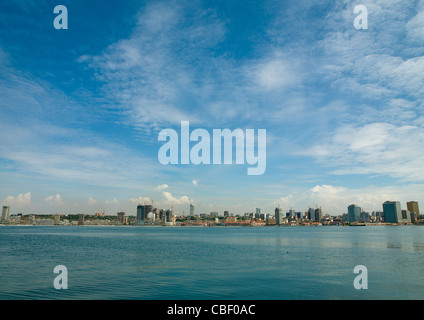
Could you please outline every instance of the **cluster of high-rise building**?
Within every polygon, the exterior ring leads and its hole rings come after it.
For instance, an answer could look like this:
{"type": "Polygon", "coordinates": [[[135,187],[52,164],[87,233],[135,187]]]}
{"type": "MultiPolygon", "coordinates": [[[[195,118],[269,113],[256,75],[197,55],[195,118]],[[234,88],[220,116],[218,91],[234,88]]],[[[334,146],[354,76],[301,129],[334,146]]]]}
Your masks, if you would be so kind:
{"type": "Polygon", "coordinates": [[[168,223],[172,223],[173,221],[173,214],[172,209],[165,209],[167,210],[155,208],[154,209],[153,205],[148,204],[144,204],[144,205],[139,204],[137,207],[136,219],[140,224],[145,223],[152,223],[157,222],[168,223]]]}
{"type": "MultiPolygon", "coordinates": [[[[324,216],[321,208],[310,208],[304,212],[299,212],[291,209],[284,213],[280,207],[275,208],[274,216],[267,213],[262,213],[260,208],[256,208],[256,212],[246,213],[243,215],[232,215],[225,209],[223,219],[230,223],[252,221],[256,222],[266,221],[267,225],[272,224],[278,225],[309,224],[318,224],[322,223],[335,224],[377,222],[399,224],[406,224],[419,222],[421,218],[417,201],[410,201],[406,203],[406,209],[402,209],[399,201],[387,201],[382,204],[383,211],[374,212],[370,213],[363,211],[361,207],[355,204],[348,205],[346,213],[338,217],[331,217],[327,214],[324,216]]],[[[209,214],[203,213],[195,215],[195,206],[190,203],[189,212],[189,216],[181,215],[178,216],[173,213],[173,208],[164,210],[156,208],[151,204],[137,204],[136,217],[131,214],[130,219],[123,211],[117,212],[116,219],[116,223],[121,225],[132,224],[145,224],[176,225],[176,221],[192,220],[193,221],[208,219],[214,220],[218,223],[222,223],[221,218],[217,211],[213,211],[209,214]]],[[[113,220],[105,219],[101,219],[105,214],[96,213],[94,221],[92,216],[87,222],[90,224],[112,224],[113,220]]],[[[8,220],[17,217],[10,217],[10,206],[3,206],[1,218],[1,222],[8,223],[8,220]]],[[[60,214],[54,214],[51,220],[47,219],[45,224],[52,224],[57,225],[61,223],[60,214]]],[[[84,225],[86,223],[84,214],[78,214],[77,220],[73,224],[84,225]]],[[[35,216],[33,215],[31,220],[25,219],[35,224],[35,216]]],[[[22,217],[22,213],[16,216],[22,217]]]]}
{"type": "MultiPolygon", "coordinates": [[[[420,220],[420,216],[418,202],[412,201],[407,202],[407,209],[402,209],[399,201],[387,201],[382,204],[383,208],[383,212],[377,212],[375,216],[382,222],[399,224],[412,223],[418,222],[420,220]]],[[[359,222],[366,222],[369,218],[369,213],[362,211],[361,207],[355,204],[348,205],[348,223],[359,222]]]]}
{"type": "Polygon", "coordinates": [[[407,209],[402,211],[401,207],[400,202],[396,201],[386,201],[383,205],[383,210],[386,223],[413,223],[420,219],[419,209],[418,206],[418,202],[414,201],[407,202],[407,209]]]}
{"type": "Polygon", "coordinates": [[[278,206],[275,210],[275,219],[276,225],[280,225],[287,224],[288,221],[303,221],[301,220],[312,222],[321,222],[323,218],[322,208],[310,208],[305,212],[296,212],[295,210],[291,209],[287,212],[284,214],[282,209],[278,206]]]}

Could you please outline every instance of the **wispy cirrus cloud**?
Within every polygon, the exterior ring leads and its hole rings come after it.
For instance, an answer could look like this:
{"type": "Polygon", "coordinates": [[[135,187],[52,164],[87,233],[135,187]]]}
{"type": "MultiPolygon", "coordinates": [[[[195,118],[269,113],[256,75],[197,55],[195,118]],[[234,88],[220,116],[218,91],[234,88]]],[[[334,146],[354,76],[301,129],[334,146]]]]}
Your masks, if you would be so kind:
{"type": "Polygon", "coordinates": [[[354,16],[353,11],[354,3],[347,1],[340,3],[335,10],[331,10],[327,16],[326,32],[323,38],[317,41],[316,48],[322,50],[322,54],[313,58],[319,67],[314,70],[330,87],[347,95],[340,99],[346,101],[344,110],[335,120],[333,127],[323,132],[318,131],[315,140],[299,154],[309,155],[328,167],[330,173],[339,175],[352,174],[381,174],[403,181],[424,181],[424,171],[420,159],[420,151],[424,147],[422,118],[424,105],[420,98],[424,95],[424,51],[420,49],[419,44],[411,38],[411,25],[417,26],[416,32],[420,32],[420,24],[417,20],[423,13],[423,2],[405,4],[398,1],[383,2],[370,0],[362,3],[368,7],[369,17],[369,29],[360,31],[353,28],[352,23],[341,24],[341,21],[353,21],[354,16]]]}
{"type": "Polygon", "coordinates": [[[387,175],[402,181],[411,181],[420,182],[424,181],[424,166],[421,160],[422,156],[421,150],[424,148],[424,130],[421,126],[409,125],[399,126],[387,123],[371,123],[361,126],[343,126],[337,129],[329,140],[316,145],[304,152],[314,156],[318,161],[326,163],[333,168],[332,173],[337,175],[352,174],[378,174],[387,175]]]}
{"type": "Polygon", "coordinates": [[[184,6],[179,3],[165,1],[161,2],[148,4],[139,14],[138,22],[130,37],[113,44],[100,55],[84,55],[79,58],[80,62],[97,71],[97,79],[105,83],[104,88],[107,95],[115,101],[130,124],[137,128],[146,128],[172,124],[179,124],[180,120],[187,119],[194,123],[199,119],[204,104],[201,100],[206,99],[211,86],[217,85],[208,77],[204,77],[209,65],[215,59],[209,51],[225,36],[225,25],[218,19],[212,10],[204,10],[190,6],[184,6]],[[198,111],[191,105],[186,105],[191,99],[191,104],[197,104],[198,111]],[[189,12],[190,8],[194,10],[189,12]]]}
{"type": "Polygon", "coordinates": [[[400,96],[405,96],[411,99],[415,99],[423,95],[423,80],[422,73],[424,65],[423,55],[424,51],[419,43],[411,42],[408,36],[412,29],[411,24],[419,28],[420,24],[417,21],[424,11],[422,2],[417,5],[411,2],[389,1],[383,2],[372,0],[362,2],[368,8],[370,29],[360,31],[353,28],[351,24],[341,24],[340,20],[352,21],[355,16],[353,12],[354,3],[347,1],[343,1],[344,7],[340,10],[333,10],[327,17],[327,30],[335,30],[326,33],[325,37],[317,43],[323,54],[319,58],[321,75],[332,84],[343,90],[351,92],[356,95],[372,99],[385,101],[400,96]],[[412,48],[421,49],[413,53],[412,48]]]}
{"type": "MultiPolygon", "coordinates": [[[[182,166],[159,167],[157,161],[157,131],[165,127],[178,127],[181,120],[189,120],[193,128],[267,128],[267,174],[261,178],[264,184],[273,184],[290,176],[292,185],[271,196],[264,195],[263,199],[272,203],[276,199],[289,206],[324,201],[326,196],[340,203],[347,201],[349,192],[359,197],[360,191],[352,188],[352,175],[381,176],[400,187],[405,183],[420,182],[424,177],[420,156],[423,149],[424,46],[423,23],[424,1],[362,0],[369,13],[369,30],[356,30],[353,26],[355,1],[273,1],[245,3],[242,12],[236,3],[165,1],[123,5],[126,16],[117,16],[117,21],[125,21],[125,26],[114,34],[82,32],[73,28],[69,39],[78,36],[81,47],[72,46],[65,59],[53,36],[38,25],[44,11],[33,2],[22,10],[33,13],[23,27],[15,21],[23,21],[19,15],[19,5],[5,4],[3,8],[14,8],[9,20],[11,35],[3,37],[0,57],[0,115],[3,120],[0,138],[0,158],[3,174],[15,184],[13,191],[3,191],[3,197],[21,192],[20,178],[52,185],[43,191],[40,202],[54,204],[54,197],[47,202],[42,201],[45,195],[55,195],[58,190],[68,200],[70,196],[57,186],[88,190],[75,201],[87,206],[87,194],[96,199],[98,204],[118,205],[134,209],[135,203],[153,200],[157,204],[181,206],[184,211],[191,199],[188,192],[200,203],[212,194],[226,197],[228,208],[234,203],[258,204],[253,199],[261,192],[256,185],[237,175],[231,168],[182,166]],[[308,176],[314,176],[305,192],[299,191],[299,181],[308,176]],[[202,188],[195,188],[196,184],[186,177],[195,177],[202,181],[202,188]],[[93,34],[99,37],[95,45],[85,46],[94,39],[93,34]],[[137,190],[144,196],[137,198],[130,190],[137,190]],[[47,47],[37,51],[39,43],[45,43],[47,47]],[[26,34],[25,41],[13,35],[26,34]],[[38,41],[28,42],[28,33],[38,41]],[[158,181],[165,181],[169,186],[159,185],[158,181]],[[115,191],[100,195],[106,189],[115,191]],[[210,195],[200,194],[207,189],[210,195]]],[[[99,12],[98,20],[112,16],[111,6],[106,5],[104,13],[99,12]]],[[[76,1],[74,9],[85,7],[85,3],[76,1]]],[[[383,189],[369,189],[376,194],[383,189]]]]}
{"type": "Polygon", "coordinates": [[[130,176],[135,177],[134,173],[143,175],[152,170],[148,170],[149,162],[135,150],[132,150],[121,143],[113,142],[101,132],[91,129],[99,115],[95,116],[97,111],[92,108],[87,108],[71,97],[47,82],[34,76],[27,72],[17,70],[11,63],[5,51],[0,48],[0,89],[2,93],[0,97],[0,116],[4,121],[0,138],[0,158],[8,162],[8,171],[18,171],[29,178],[51,179],[55,181],[70,182],[94,185],[115,185],[128,186],[130,176]]]}
{"type": "MultiPolygon", "coordinates": [[[[13,168],[18,169],[29,177],[40,176],[55,180],[79,183],[91,185],[104,185],[127,186],[136,184],[136,176],[147,174],[148,161],[121,145],[103,141],[89,132],[85,132],[80,130],[66,129],[49,125],[38,125],[34,124],[29,127],[21,128],[17,134],[7,134],[0,137],[0,151],[2,158],[13,162],[13,168]],[[66,140],[66,144],[61,143],[66,140]]],[[[9,127],[5,126],[6,132],[9,127]]],[[[10,133],[15,132],[10,129],[10,133]]]]}

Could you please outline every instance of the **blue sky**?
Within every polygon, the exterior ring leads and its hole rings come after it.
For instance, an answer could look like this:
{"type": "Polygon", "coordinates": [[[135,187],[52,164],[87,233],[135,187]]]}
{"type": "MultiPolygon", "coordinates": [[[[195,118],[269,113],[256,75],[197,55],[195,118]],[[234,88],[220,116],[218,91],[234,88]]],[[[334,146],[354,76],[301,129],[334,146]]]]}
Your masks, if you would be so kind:
{"type": "Polygon", "coordinates": [[[370,211],[382,209],[382,201],[391,200],[421,202],[424,198],[424,1],[169,1],[47,1],[14,0],[0,3],[0,195],[1,205],[11,205],[11,213],[64,213],[104,211],[111,215],[121,209],[134,216],[137,203],[154,201],[154,205],[161,208],[173,207],[177,213],[189,213],[189,203],[194,203],[196,213],[228,210],[233,213],[254,212],[256,207],[271,213],[278,204],[285,210],[305,211],[309,207],[322,206],[324,213],[339,214],[346,212],[349,204],[354,203],[370,211]],[[247,176],[247,165],[184,165],[164,166],[158,162],[158,151],[163,143],[157,141],[159,130],[167,128],[179,129],[180,121],[190,121],[191,129],[267,129],[267,170],[262,176],[247,176]],[[55,5],[65,5],[68,10],[68,30],[56,30],[53,26],[55,5]],[[364,4],[368,10],[368,30],[354,29],[354,6],[364,4]]]}

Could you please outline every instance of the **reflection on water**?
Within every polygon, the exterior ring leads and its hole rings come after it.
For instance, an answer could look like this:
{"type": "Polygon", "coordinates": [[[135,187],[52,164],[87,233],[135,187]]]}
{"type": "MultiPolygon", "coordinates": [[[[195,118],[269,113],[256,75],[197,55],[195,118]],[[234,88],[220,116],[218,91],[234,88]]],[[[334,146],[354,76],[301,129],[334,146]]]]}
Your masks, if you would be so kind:
{"type": "Polygon", "coordinates": [[[422,267],[424,247],[424,228],[417,226],[387,227],[381,226],[359,227],[254,227],[177,228],[169,227],[27,227],[11,226],[0,228],[0,299],[7,299],[422,299],[424,276],[419,271],[422,267]],[[59,264],[67,265],[69,277],[69,290],[60,292],[53,289],[53,267],[59,264]],[[358,291],[353,288],[353,268],[360,264],[368,267],[369,289],[358,291]]]}

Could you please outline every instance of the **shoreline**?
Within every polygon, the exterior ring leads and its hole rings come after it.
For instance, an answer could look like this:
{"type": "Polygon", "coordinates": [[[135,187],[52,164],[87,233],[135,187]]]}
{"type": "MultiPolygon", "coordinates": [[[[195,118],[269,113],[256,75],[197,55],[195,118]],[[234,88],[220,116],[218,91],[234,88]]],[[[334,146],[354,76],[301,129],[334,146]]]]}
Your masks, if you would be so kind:
{"type": "Polygon", "coordinates": [[[42,224],[6,224],[0,223],[0,227],[148,227],[183,228],[221,228],[232,227],[237,228],[250,227],[254,228],[263,227],[279,227],[283,228],[304,227],[365,227],[369,226],[373,227],[380,226],[424,226],[424,223],[407,223],[409,224],[401,223],[369,223],[354,225],[356,224],[350,225],[147,225],[116,225],[86,224],[82,225],[62,224],[58,225],[50,224],[52,225],[42,224]]]}

